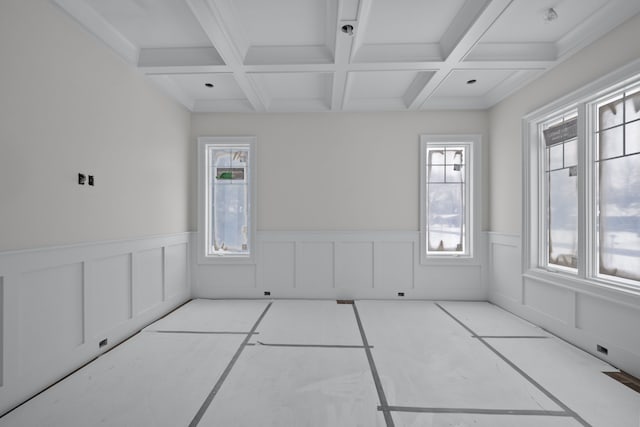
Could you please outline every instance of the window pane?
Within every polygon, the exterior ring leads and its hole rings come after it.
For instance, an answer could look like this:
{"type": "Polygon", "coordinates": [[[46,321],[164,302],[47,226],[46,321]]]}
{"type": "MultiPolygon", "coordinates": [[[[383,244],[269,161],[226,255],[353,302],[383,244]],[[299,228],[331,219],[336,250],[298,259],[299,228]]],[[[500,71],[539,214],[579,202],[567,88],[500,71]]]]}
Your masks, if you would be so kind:
{"type": "Polygon", "coordinates": [[[209,253],[219,255],[249,255],[248,240],[249,219],[248,204],[248,149],[238,149],[234,147],[210,148],[210,208],[211,216],[209,253]]]}
{"type": "Polygon", "coordinates": [[[627,98],[625,104],[625,121],[627,122],[635,120],[640,119],[640,91],[632,94],[627,94],[627,98]]]}
{"type": "Polygon", "coordinates": [[[622,99],[620,98],[599,107],[598,111],[599,117],[599,128],[600,130],[609,128],[618,125],[622,124],[623,118],[623,108],[622,99]]]}
{"type": "Polygon", "coordinates": [[[428,182],[434,182],[441,183],[445,182],[445,166],[437,166],[429,165],[427,169],[428,170],[427,177],[428,182]]]}
{"type": "Polygon", "coordinates": [[[428,164],[438,164],[443,165],[445,162],[444,149],[429,149],[428,152],[428,158],[427,160],[428,164]]]}
{"type": "Polygon", "coordinates": [[[573,140],[568,142],[564,144],[564,167],[576,166],[578,162],[577,163],[578,158],[577,151],[577,140],[573,140]]]}
{"type": "Polygon", "coordinates": [[[429,184],[428,189],[428,252],[463,252],[464,232],[464,184],[429,184]]]}
{"type": "Polygon", "coordinates": [[[577,176],[571,176],[570,169],[562,169],[549,173],[549,206],[548,217],[549,223],[548,240],[549,263],[566,267],[577,268],[578,229],[577,224],[577,176]]]}
{"type": "Polygon", "coordinates": [[[612,129],[600,132],[597,139],[598,145],[597,150],[598,160],[606,159],[623,155],[623,127],[619,127],[612,129]]]}
{"type": "Polygon", "coordinates": [[[448,183],[455,182],[459,183],[464,181],[464,176],[465,172],[464,170],[465,166],[459,165],[453,164],[455,165],[446,165],[446,180],[448,183]]]}
{"type": "Polygon", "coordinates": [[[446,152],[446,162],[448,165],[457,164],[464,164],[464,149],[462,148],[455,148],[453,149],[447,149],[446,152]]]}
{"type": "Polygon", "coordinates": [[[549,170],[559,169],[563,167],[563,144],[556,144],[558,145],[551,146],[548,151],[549,153],[549,170]]]}
{"type": "Polygon", "coordinates": [[[640,155],[634,155],[599,163],[599,212],[598,223],[599,245],[599,273],[634,280],[640,280],[640,155]]]}
{"type": "Polygon", "coordinates": [[[629,154],[636,153],[640,152],[640,120],[632,123],[625,126],[626,137],[625,144],[625,154],[629,154]]]}

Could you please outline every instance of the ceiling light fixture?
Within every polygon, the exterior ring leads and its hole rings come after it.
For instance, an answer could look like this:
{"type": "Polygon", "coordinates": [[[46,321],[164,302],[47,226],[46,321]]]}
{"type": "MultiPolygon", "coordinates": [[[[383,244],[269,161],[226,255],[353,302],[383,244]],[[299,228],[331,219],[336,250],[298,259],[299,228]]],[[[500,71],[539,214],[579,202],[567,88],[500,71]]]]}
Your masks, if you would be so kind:
{"type": "Polygon", "coordinates": [[[467,81],[466,84],[471,85],[476,83],[478,81],[475,79],[471,79],[467,81]]]}
{"type": "Polygon", "coordinates": [[[205,87],[209,88],[213,88],[214,86],[214,84],[208,82],[204,84],[205,86],[205,87]]]}
{"type": "Polygon", "coordinates": [[[558,15],[554,8],[550,8],[545,11],[544,18],[544,22],[548,23],[552,22],[558,19],[558,15]]]}
{"type": "Polygon", "coordinates": [[[341,31],[346,34],[350,36],[352,36],[354,32],[354,26],[350,24],[346,24],[341,27],[341,31]]]}

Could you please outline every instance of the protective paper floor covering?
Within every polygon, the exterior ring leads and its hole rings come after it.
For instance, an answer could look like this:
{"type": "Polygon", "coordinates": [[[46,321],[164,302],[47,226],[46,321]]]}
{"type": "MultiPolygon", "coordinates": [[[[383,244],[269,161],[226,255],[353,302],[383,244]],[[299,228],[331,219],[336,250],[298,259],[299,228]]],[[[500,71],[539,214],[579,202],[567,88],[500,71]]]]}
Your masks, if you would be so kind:
{"type": "Polygon", "coordinates": [[[258,328],[259,335],[256,335],[252,341],[258,340],[267,343],[308,344],[335,345],[362,345],[362,343],[352,305],[346,304],[338,304],[334,301],[311,301],[289,300],[278,300],[273,302],[272,306],[258,328]]]}
{"type": "Polygon", "coordinates": [[[449,317],[432,302],[417,302],[361,301],[357,305],[369,343],[374,346],[372,352],[390,405],[418,407],[441,407],[495,409],[548,410],[561,410],[558,406],[489,350],[477,339],[471,338],[469,333],[449,317]]]}
{"type": "Polygon", "coordinates": [[[238,427],[385,427],[383,415],[377,410],[378,400],[364,349],[302,348],[247,346],[232,371],[201,421],[199,427],[233,426],[238,427]]]}
{"type": "Polygon", "coordinates": [[[248,332],[269,302],[260,300],[213,300],[200,299],[191,301],[148,327],[144,330],[185,331],[214,332],[219,331],[248,332]]]}
{"type": "Polygon", "coordinates": [[[95,426],[168,427],[187,426],[237,349],[244,336],[226,335],[176,334],[163,334],[142,332],[6,416],[0,419],[0,427],[91,427],[95,426]]]}

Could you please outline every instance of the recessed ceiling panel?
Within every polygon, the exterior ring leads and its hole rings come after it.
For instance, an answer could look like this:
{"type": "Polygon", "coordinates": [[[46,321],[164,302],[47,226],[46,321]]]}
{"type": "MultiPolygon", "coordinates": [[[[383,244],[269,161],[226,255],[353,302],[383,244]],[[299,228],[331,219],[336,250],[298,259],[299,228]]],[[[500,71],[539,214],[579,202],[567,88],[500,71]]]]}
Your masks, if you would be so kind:
{"type": "Polygon", "coordinates": [[[482,43],[517,43],[540,42],[556,42],[566,34],[607,3],[607,0],[538,0],[534,1],[528,0],[515,0],[509,8],[500,16],[496,22],[485,34],[481,40],[482,43]],[[553,8],[557,14],[557,19],[549,21],[545,18],[548,8],[553,8]]]}
{"type": "Polygon", "coordinates": [[[277,111],[293,109],[294,112],[296,107],[305,110],[316,108],[323,110],[328,108],[332,85],[332,75],[329,73],[252,73],[250,75],[259,90],[265,97],[268,105],[268,109],[277,111]]]}
{"type": "Polygon", "coordinates": [[[326,20],[326,0],[233,0],[233,4],[236,14],[236,18],[247,41],[250,46],[312,46],[325,44],[326,20]]]}
{"type": "Polygon", "coordinates": [[[200,47],[211,46],[210,40],[202,29],[184,1],[166,0],[84,0],[99,14],[127,39],[138,48],[200,47]]]}
{"type": "Polygon", "coordinates": [[[207,73],[205,74],[177,74],[166,76],[171,80],[188,96],[194,100],[211,99],[244,99],[245,95],[231,73],[207,73]]]}
{"type": "Polygon", "coordinates": [[[466,1],[462,0],[433,0],[429,1],[419,0],[372,0],[371,8],[365,31],[362,35],[364,44],[411,43],[438,43],[451,22],[466,1]]]}
{"type": "Polygon", "coordinates": [[[406,109],[415,94],[427,83],[433,72],[425,71],[360,71],[348,73],[347,93],[345,105],[345,109],[365,110],[406,109]]]}
{"type": "Polygon", "coordinates": [[[436,90],[433,96],[440,97],[471,97],[483,96],[514,74],[515,70],[453,70],[436,90]]]}

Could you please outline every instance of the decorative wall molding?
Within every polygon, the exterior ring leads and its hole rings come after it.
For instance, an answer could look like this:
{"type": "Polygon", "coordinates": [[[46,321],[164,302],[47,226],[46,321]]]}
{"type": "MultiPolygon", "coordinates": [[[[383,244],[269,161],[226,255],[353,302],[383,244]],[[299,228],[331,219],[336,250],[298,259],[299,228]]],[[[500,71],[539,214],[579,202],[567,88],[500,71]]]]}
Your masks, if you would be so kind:
{"type": "MultiPolygon", "coordinates": [[[[280,298],[321,298],[325,299],[348,298],[364,299],[368,298],[445,299],[487,300],[486,288],[483,280],[482,263],[459,265],[448,263],[424,266],[419,264],[419,233],[412,231],[259,231],[257,235],[258,249],[256,265],[217,265],[213,266],[197,264],[193,256],[193,296],[209,298],[265,298],[264,291],[270,291],[269,297],[280,298]],[[403,292],[405,297],[399,297],[397,292],[403,292]]],[[[484,243],[480,242],[478,248],[484,247],[484,243]]]]}
{"type": "Polygon", "coordinates": [[[635,375],[640,375],[640,332],[636,326],[640,311],[640,304],[637,299],[629,299],[621,300],[618,292],[604,288],[595,293],[583,287],[571,287],[559,280],[522,273],[521,252],[521,240],[519,235],[488,232],[487,236],[488,268],[488,285],[489,301],[531,322],[544,328],[610,364],[635,375]],[[596,351],[597,344],[607,348],[609,352],[606,356],[596,351]]]}
{"type": "Polygon", "coordinates": [[[190,298],[189,271],[190,232],[153,237],[43,248],[0,253],[0,415],[109,349],[190,298]],[[100,342],[106,339],[108,344],[100,346],[100,342]]]}

